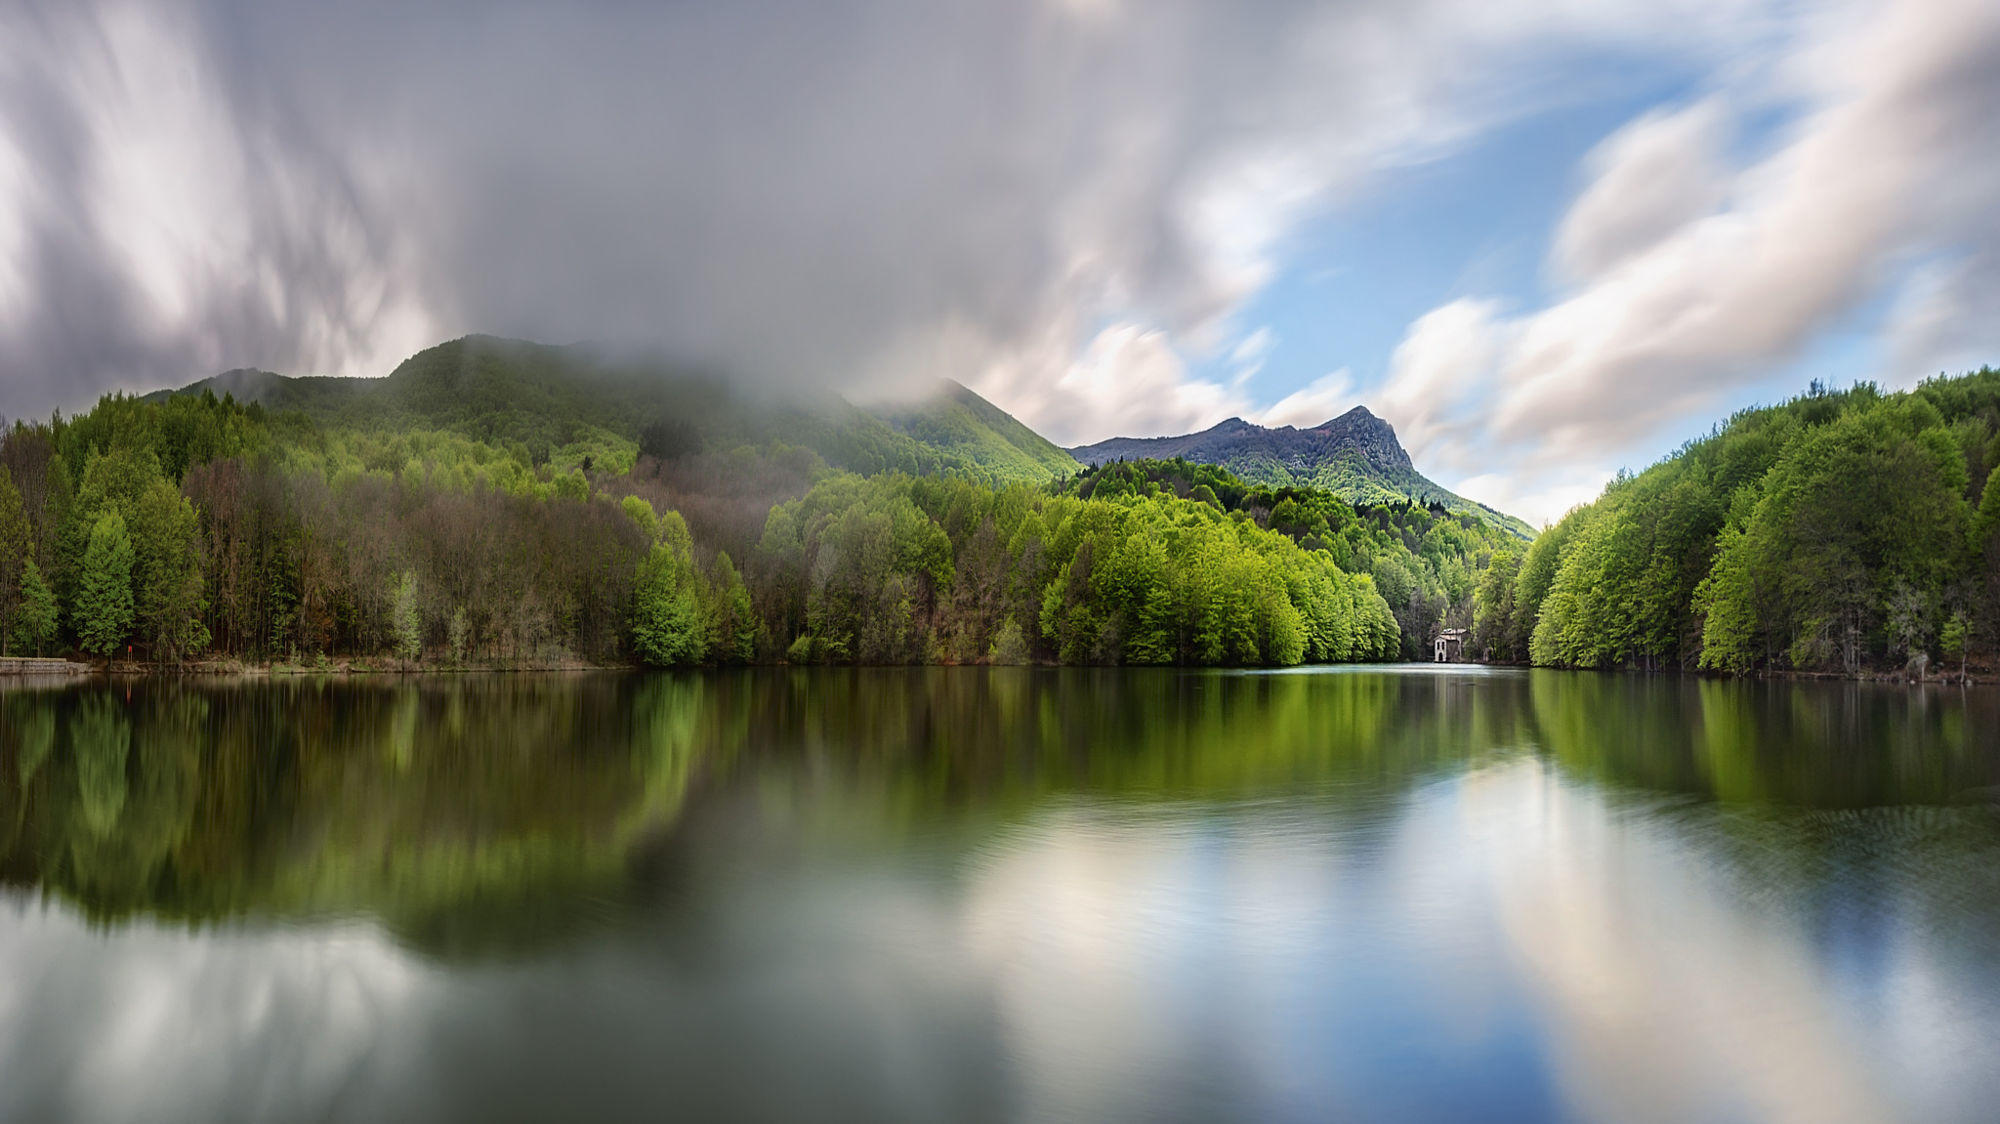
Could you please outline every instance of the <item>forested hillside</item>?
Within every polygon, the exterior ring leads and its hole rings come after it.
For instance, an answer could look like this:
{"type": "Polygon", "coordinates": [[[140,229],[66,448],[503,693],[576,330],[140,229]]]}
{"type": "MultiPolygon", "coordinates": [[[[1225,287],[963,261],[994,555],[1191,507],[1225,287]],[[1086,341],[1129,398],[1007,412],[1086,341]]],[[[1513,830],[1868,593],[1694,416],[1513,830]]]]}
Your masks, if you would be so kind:
{"type": "Polygon", "coordinates": [[[1250,483],[1278,487],[1307,487],[1327,491],[1356,506],[1379,506],[1411,503],[1476,517],[1511,531],[1521,540],[1533,538],[1533,530],[1520,520],[1446,490],[1418,472],[1390,424],[1359,405],[1340,416],[1304,430],[1290,426],[1264,427],[1234,417],[1198,433],[1165,437],[1111,439],[1069,450],[1081,463],[1096,466],[1123,460],[1178,459],[1219,467],[1250,483]]]}
{"type": "Polygon", "coordinates": [[[0,441],[0,639],[11,652],[285,661],[354,658],[455,663],[1012,662],[1242,664],[1423,657],[1440,627],[1470,627],[1475,656],[1559,666],[1859,672],[2000,649],[2000,373],[1988,370],[1890,395],[1866,385],[1743,413],[1525,543],[1498,522],[1436,503],[1354,504],[1322,488],[1249,482],[1222,468],[1180,460],[1117,461],[1081,470],[1024,426],[953,383],[928,403],[875,416],[839,403],[808,408],[749,401],[695,378],[648,385],[634,372],[583,362],[561,350],[462,340],[415,356],[390,380],[351,383],[234,373],[199,391],[141,399],[111,396],[80,416],[17,424],[0,441]]]}
{"type": "Polygon", "coordinates": [[[1260,527],[1283,533],[1310,551],[1324,551],[1346,572],[1369,575],[1399,624],[1401,659],[1430,659],[1429,643],[1441,627],[1470,628],[1475,584],[1492,556],[1517,549],[1521,541],[1512,531],[1471,514],[1405,501],[1354,506],[1332,492],[1312,487],[1254,485],[1221,468],[1177,459],[1116,462],[1088,469],[1062,486],[1065,491],[1087,498],[1160,494],[1190,498],[1251,519],[1260,527]]]}
{"type": "MultiPolygon", "coordinates": [[[[1216,470],[1131,466],[1044,483],[1003,483],[1005,457],[963,462],[906,433],[932,433],[907,417],[880,430],[908,444],[929,474],[844,472],[813,448],[780,441],[720,447],[721,425],[656,416],[631,443],[604,417],[546,399],[555,420],[522,411],[461,372],[457,397],[422,389],[424,381],[336,390],[311,381],[263,382],[260,403],[204,390],[146,400],[108,396],[86,415],[15,425],[0,442],[0,636],[14,653],[67,651],[172,662],[198,657],[291,662],[339,658],[446,663],[1027,662],[1266,664],[1393,658],[1406,649],[1398,615],[1425,634],[1447,610],[1469,613],[1472,578],[1493,533],[1478,522],[1411,507],[1358,512],[1324,492],[1252,489],[1216,470]]],[[[957,397],[938,440],[964,438],[970,423],[1034,459],[1034,445],[957,397]]]]}
{"type": "Polygon", "coordinates": [[[257,371],[232,371],[172,393],[225,396],[277,412],[297,412],[326,428],[386,432],[441,430],[473,438],[536,466],[628,469],[642,451],[662,459],[778,442],[810,450],[833,467],[859,472],[957,473],[994,482],[1044,481],[1077,468],[1067,454],[959,384],[942,382],[933,395],[877,416],[830,395],[812,401],[735,391],[719,378],[653,361],[609,359],[587,349],[471,335],[418,352],[383,379],[288,377],[257,371]]]}
{"type": "Polygon", "coordinates": [[[1575,510],[1521,553],[1501,553],[1480,581],[1474,647],[1501,658],[1570,666],[1688,667],[1733,672],[1797,669],[1854,673],[1939,656],[1956,668],[1970,650],[1990,653],[2000,645],[2000,487],[1992,470],[2000,460],[2000,372],[1987,369],[1963,377],[1934,379],[1909,392],[1886,394],[1867,384],[1836,393],[1821,389],[1779,406],[1745,412],[1651,468],[1613,482],[1598,501],[1575,510]]]}

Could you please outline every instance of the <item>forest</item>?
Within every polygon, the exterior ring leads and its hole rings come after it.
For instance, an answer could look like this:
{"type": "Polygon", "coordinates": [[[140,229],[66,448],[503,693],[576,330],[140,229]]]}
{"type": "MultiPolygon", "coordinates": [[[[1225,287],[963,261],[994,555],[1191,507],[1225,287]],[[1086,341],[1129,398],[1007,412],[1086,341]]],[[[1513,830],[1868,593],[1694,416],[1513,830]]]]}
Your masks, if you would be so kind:
{"type": "Polygon", "coordinates": [[[1316,489],[1250,487],[1222,470],[1178,462],[1121,463],[1034,483],[977,470],[853,472],[830,466],[816,450],[777,442],[722,448],[655,422],[632,441],[604,428],[556,429],[544,448],[400,417],[327,422],[205,391],[146,399],[109,395],[86,414],[12,426],[0,440],[0,640],[11,654],[63,653],[173,665],[193,660],[302,664],[361,659],[375,666],[798,663],[1032,663],[1268,665],[1410,657],[1442,620],[1471,618],[1475,581],[1495,548],[1515,540],[1474,517],[1413,505],[1357,508],[1316,489]]]}
{"type": "Polygon", "coordinates": [[[1960,377],[1932,379],[1907,392],[1886,393],[1868,382],[1837,392],[1820,385],[1783,405],[1743,411],[1642,473],[1617,477],[1597,501],[1574,510],[1522,551],[1498,551],[1478,584],[1473,645],[1490,659],[1558,666],[1704,669],[1717,672],[1925,670],[1934,657],[1961,675],[1972,654],[2000,647],[2000,487],[1992,470],[2000,460],[2000,372],[1986,369],[1960,377]]]}
{"type": "Polygon", "coordinates": [[[1317,487],[1252,484],[1212,464],[1138,459],[1084,469],[991,405],[954,385],[933,404],[887,416],[732,405],[709,383],[651,391],[633,375],[559,366],[555,351],[475,352],[460,342],[418,355],[396,376],[353,390],[329,380],[278,380],[273,405],[202,389],[141,399],[112,394],[82,415],[16,423],[0,437],[0,644],[8,652],[140,661],[458,666],[985,663],[1260,665],[1423,658],[1440,628],[1468,628],[1476,659],[1566,667],[1855,673],[1967,665],[2000,643],[2000,372],[1985,370],[1891,394],[1865,383],[1742,412],[1528,540],[1477,515],[1409,501],[1356,505],[1317,487]],[[555,388],[518,401],[511,390],[538,377],[555,388]],[[642,412],[707,402],[714,415],[642,412]]]}

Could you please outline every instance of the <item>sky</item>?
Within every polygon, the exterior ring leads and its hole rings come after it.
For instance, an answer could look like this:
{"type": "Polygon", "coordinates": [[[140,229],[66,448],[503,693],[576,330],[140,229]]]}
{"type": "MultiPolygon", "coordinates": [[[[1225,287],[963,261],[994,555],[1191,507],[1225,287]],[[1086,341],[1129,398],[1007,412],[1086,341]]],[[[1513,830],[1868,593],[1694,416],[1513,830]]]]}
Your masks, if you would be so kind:
{"type": "Polygon", "coordinates": [[[747,381],[877,396],[956,377],[1059,443],[1186,432],[1232,417],[1312,425],[1362,403],[1392,423],[1420,469],[1443,485],[1539,523],[1594,495],[1619,468],[1640,469],[1739,408],[1865,378],[1893,387],[2000,360],[2000,5],[1988,0],[1350,0],[880,0],[629,4],[0,0],[0,411],[15,418],[86,406],[107,389],[153,390],[245,365],[295,374],[381,375],[424,346],[471,332],[649,350],[747,381]]]}

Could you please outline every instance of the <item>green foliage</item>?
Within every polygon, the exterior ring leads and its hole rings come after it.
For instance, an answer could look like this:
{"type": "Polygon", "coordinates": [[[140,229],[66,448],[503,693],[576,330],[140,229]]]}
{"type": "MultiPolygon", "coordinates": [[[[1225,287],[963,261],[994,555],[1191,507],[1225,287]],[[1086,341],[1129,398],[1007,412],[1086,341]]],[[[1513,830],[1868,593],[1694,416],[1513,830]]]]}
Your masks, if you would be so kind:
{"type": "Polygon", "coordinates": [[[1030,662],[1031,654],[1026,637],[1018,622],[1010,617],[999,627],[988,653],[988,663],[1004,666],[1017,666],[1030,662]]]}
{"type": "Polygon", "coordinates": [[[707,651],[716,662],[739,664],[751,662],[757,654],[758,622],[752,598],[728,554],[724,552],[717,555],[709,582],[707,651]]]}
{"type": "MultiPolygon", "coordinates": [[[[1454,512],[1441,505],[1420,505],[1401,498],[1387,504],[1355,507],[1337,494],[1313,487],[1252,485],[1223,468],[1176,459],[1111,462],[1088,470],[1062,485],[1063,492],[1091,499],[1186,497],[1283,535],[1310,551],[1325,553],[1337,569],[1373,578],[1369,601],[1379,597],[1396,624],[1397,646],[1377,658],[1430,659],[1430,641],[1441,628],[1471,625],[1475,579],[1495,550],[1515,550],[1520,543],[1511,530],[1472,514],[1454,512]]],[[[1310,654],[1316,650],[1309,641],[1307,659],[1330,658],[1310,654]]]]}
{"type": "Polygon", "coordinates": [[[124,519],[114,511],[101,516],[93,527],[82,559],[78,593],[73,613],[81,646],[87,651],[107,656],[117,651],[130,633],[134,619],[132,580],[134,553],[124,519]]]}
{"type": "MultiPolygon", "coordinates": [[[[834,399],[805,406],[786,406],[735,393],[721,380],[655,363],[610,361],[581,347],[567,348],[471,335],[424,350],[382,379],[292,378],[263,373],[239,382],[268,410],[298,412],[324,428],[388,436],[417,431],[446,433],[505,452],[528,471],[570,472],[627,473],[639,461],[641,438],[647,438],[655,460],[780,441],[811,450],[831,465],[858,472],[956,473],[984,481],[1045,481],[1076,467],[1068,455],[963,387],[949,386],[933,400],[879,416],[834,399]]],[[[201,399],[215,388],[199,383],[164,400],[201,399]]]]}
{"type": "Polygon", "coordinates": [[[933,659],[937,650],[1014,663],[1040,658],[1076,663],[1285,664],[1307,660],[1381,659],[1395,655],[1401,632],[1370,581],[1342,572],[1326,549],[1309,549],[1239,513],[1225,514],[1214,505],[1160,493],[1111,489],[1087,499],[1023,488],[997,489],[950,479],[834,476],[797,501],[772,510],[756,559],[762,585],[775,595],[773,618],[780,630],[812,638],[811,659],[905,662],[933,659]]]}
{"type": "Polygon", "coordinates": [[[1474,621],[1471,639],[1473,651],[1487,658],[1505,658],[1510,655],[1513,642],[1510,630],[1515,613],[1516,586],[1522,560],[1513,549],[1501,549],[1493,553],[1487,566],[1481,573],[1474,592],[1474,621]]]}
{"type": "Polygon", "coordinates": [[[1991,539],[1999,512],[1988,453],[2000,438],[2000,372],[1985,370],[1959,378],[1931,380],[1913,392],[1886,395],[1866,384],[1835,394],[1821,390],[1778,407],[1745,412],[1646,472],[1614,481],[1597,502],[1573,512],[1531,546],[1517,576],[1507,620],[1484,619],[1482,632],[1515,649],[1524,633],[1535,662],[1573,666],[1694,666],[1728,672],[1787,667],[1856,672],[1868,664],[1895,664],[1925,654],[1943,639],[1946,604],[1966,604],[1963,645],[1980,638],[1979,622],[1991,622],[1986,642],[2000,641],[2000,581],[1992,578],[2000,553],[1991,539]]]}
{"type": "Polygon", "coordinates": [[[972,478],[993,481],[1044,481],[1074,472],[1080,467],[1071,455],[958,383],[945,382],[927,400],[884,413],[883,417],[893,428],[926,446],[964,461],[972,478]]]}
{"type": "MultiPolygon", "coordinates": [[[[709,622],[698,585],[698,576],[683,544],[669,538],[655,544],[641,564],[635,589],[631,629],[635,650],[642,659],[655,666],[683,666],[700,663],[707,650],[709,622]]],[[[684,524],[679,537],[685,537],[684,524]]]]}
{"type": "Polygon", "coordinates": [[[211,638],[202,618],[206,608],[205,583],[202,571],[197,515],[190,503],[165,479],[152,479],[134,502],[129,526],[134,546],[134,592],[137,622],[159,658],[176,660],[205,648],[211,638]]]}
{"type": "Polygon", "coordinates": [[[397,578],[391,597],[391,623],[394,652],[403,660],[414,660],[420,653],[422,634],[417,578],[413,572],[405,571],[397,578]]]}
{"type": "MultiPolygon", "coordinates": [[[[81,640],[110,651],[136,632],[153,658],[174,661],[199,651],[316,661],[393,651],[407,659],[740,663],[781,654],[798,663],[1047,662],[1262,665],[1420,656],[1437,628],[1470,624],[1487,557],[1517,540],[1483,516],[1408,502],[1357,508],[1324,489],[1252,485],[1221,469],[1178,462],[1135,462],[1079,473],[1065,454],[961,387],[881,417],[832,402],[797,408],[741,401],[719,384],[560,350],[468,339],[417,355],[389,379],[368,384],[235,373],[217,383],[253,402],[203,391],[141,400],[112,395],[82,417],[14,428],[0,440],[0,468],[18,479],[19,521],[0,476],[0,558],[35,555],[81,640]],[[129,618],[120,624],[105,548],[90,550],[100,522],[115,515],[130,541],[129,618]]],[[[13,611],[27,585],[0,564],[0,614],[13,611]]]]}
{"type": "Polygon", "coordinates": [[[32,561],[33,535],[20,492],[6,467],[0,464],[0,639],[15,634],[15,624],[23,602],[24,560],[32,561]]]}
{"type": "Polygon", "coordinates": [[[451,659],[455,662],[462,662],[467,658],[470,636],[470,622],[463,606],[454,608],[447,621],[447,646],[451,659]]]}
{"type": "Polygon", "coordinates": [[[25,559],[21,571],[19,604],[15,614],[12,636],[15,642],[39,656],[56,637],[59,620],[58,603],[54,592],[45,580],[31,555],[25,559]]]}

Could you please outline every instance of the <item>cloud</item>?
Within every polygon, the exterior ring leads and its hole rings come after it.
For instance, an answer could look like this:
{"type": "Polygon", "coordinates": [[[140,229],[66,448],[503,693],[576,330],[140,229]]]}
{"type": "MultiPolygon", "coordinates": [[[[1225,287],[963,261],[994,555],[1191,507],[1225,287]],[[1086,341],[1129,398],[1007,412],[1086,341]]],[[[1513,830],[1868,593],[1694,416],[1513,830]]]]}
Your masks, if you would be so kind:
{"type": "Polygon", "coordinates": [[[1240,385],[1256,375],[1261,370],[1277,343],[1277,337],[1268,326],[1260,326],[1237,343],[1230,353],[1231,379],[1233,385],[1240,385]]]}
{"type": "Polygon", "coordinates": [[[278,120],[231,100],[222,78],[196,46],[194,24],[172,6],[109,6],[85,21],[69,9],[14,6],[0,16],[0,101],[6,124],[0,132],[0,370],[7,372],[6,407],[11,414],[86,401],[99,388],[181,381],[240,363],[265,363],[324,373],[361,373],[430,337],[430,326],[397,305],[399,260],[386,228],[356,202],[340,168],[297,144],[278,120]]]}
{"type": "Polygon", "coordinates": [[[1551,96],[1532,79],[1560,55],[1653,37],[1667,52],[1725,39],[1739,17],[1736,5],[1500,6],[1468,0],[1249,3],[971,0],[734,5],[309,3],[305,0],[102,0],[9,6],[0,16],[0,354],[11,411],[75,403],[108,386],[159,386],[239,364],[331,373],[380,373],[423,342],[471,330],[650,347],[747,377],[815,387],[894,383],[947,374],[987,389],[1034,424],[1067,426],[1074,370],[1108,325],[1140,324],[1177,354],[1208,359],[1227,347],[1243,304],[1270,283],[1298,226],[1390,166],[1425,159],[1551,96]]]}
{"type": "Polygon", "coordinates": [[[1614,134],[1594,150],[1587,161],[1594,180],[1571,207],[1557,232],[1553,254],[1556,265],[1569,279],[1586,280],[1602,276],[1613,267],[1650,248],[1690,222],[1713,210],[1722,199],[1727,182],[1716,158],[1725,120],[1717,102],[1707,101],[1674,111],[1649,113],[1614,134]]]}
{"type": "Polygon", "coordinates": [[[1389,377],[1374,398],[1376,410],[1396,427],[1401,441],[1414,457],[1460,467],[1475,462],[1478,451],[1466,445],[1482,412],[1491,376],[1509,328],[1501,322],[1496,302],[1461,298],[1427,313],[1412,324],[1392,356],[1389,377]]]}
{"type": "Polygon", "coordinates": [[[1269,407],[1255,414],[1250,420],[1262,425],[1272,427],[1289,425],[1299,428],[1309,428],[1330,420],[1352,408],[1355,403],[1355,384],[1350,372],[1343,368],[1318,378],[1303,388],[1288,395],[1269,407]]]}
{"type": "Polygon", "coordinates": [[[1513,492],[1528,496],[1580,464],[1613,463],[1712,409],[1727,395],[1766,380],[1828,328],[1892,282],[1910,260],[1943,254],[1956,265],[1919,270],[1905,290],[1891,334],[1902,367],[1948,355],[1966,361],[1993,336],[1958,326],[1994,323],[2000,292],[1988,263],[2000,259],[2000,224],[1992,217],[2000,183],[2000,10],[1978,0],[1932,0],[1869,7],[1857,15],[1809,22],[1777,62],[1683,110],[1649,113],[1610,138],[1586,162],[1592,177],[1558,228],[1553,263],[1577,285],[1546,306],[1493,323],[1468,315],[1462,300],[1423,316],[1410,327],[1384,395],[1421,443],[1449,438],[1462,467],[1476,461],[1512,465],[1513,492]],[[1787,101],[1802,107],[1766,153],[1730,170],[1718,164],[1731,120],[1787,101]]]}
{"type": "Polygon", "coordinates": [[[1977,252],[1950,259],[1928,261],[1913,270],[1898,295],[1887,325],[1888,370],[1885,378],[1891,385],[1908,386],[1933,375],[1954,373],[2000,363],[2000,236],[1993,237],[1977,252]]]}
{"type": "Polygon", "coordinates": [[[1043,433],[1062,444],[1078,444],[1108,432],[1136,435],[1188,432],[1247,408],[1247,402],[1238,389],[1191,376],[1165,333],[1131,323],[1107,326],[1043,393],[1035,413],[1043,433]]]}
{"type": "Polygon", "coordinates": [[[298,372],[381,373],[424,343],[468,331],[646,347],[748,379],[852,390],[955,376],[1061,441],[1197,429],[1231,414],[1314,423],[1346,407],[1338,372],[1265,407],[1254,379],[1272,338],[1242,321],[1313,217],[1512,118],[1604,87],[1568,79],[1631,59],[1680,60],[1708,77],[1687,106],[1644,114],[1599,146],[1548,253],[1557,296],[1526,311],[1467,293],[1414,322],[1375,401],[1420,457],[1466,477],[1505,463],[1520,495],[1543,495],[1554,467],[1608,464],[1770,370],[1885,285],[1911,275],[1897,306],[1895,362],[1909,368],[1991,344],[1964,324],[2000,322],[1997,12],[1978,0],[1927,0],[1806,10],[1775,1],[1612,3],[1029,0],[668,5],[266,0],[102,0],[0,8],[0,405],[15,415],[84,404],[103,388],[171,385],[240,364],[298,372]],[[1749,160],[1733,148],[1768,118],[1791,122],[1749,160]]]}

